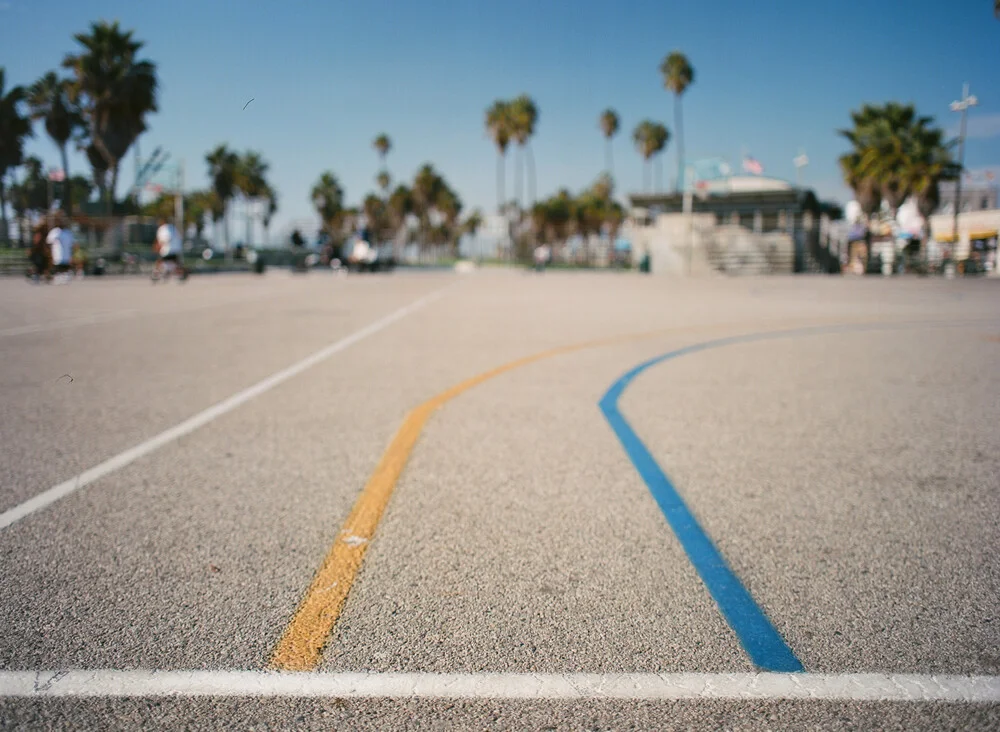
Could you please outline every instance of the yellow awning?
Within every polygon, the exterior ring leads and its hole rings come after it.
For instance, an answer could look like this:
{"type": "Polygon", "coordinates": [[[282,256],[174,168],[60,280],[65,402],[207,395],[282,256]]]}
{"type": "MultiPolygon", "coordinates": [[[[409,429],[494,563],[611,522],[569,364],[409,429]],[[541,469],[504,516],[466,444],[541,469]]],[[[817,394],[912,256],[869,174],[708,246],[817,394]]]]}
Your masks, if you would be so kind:
{"type": "Polygon", "coordinates": [[[956,241],[956,237],[952,234],[939,234],[934,237],[937,242],[944,243],[953,243],[956,241]]]}
{"type": "Polygon", "coordinates": [[[969,234],[971,240],[981,240],[995,238],[998,236],[998,230],[994,229],[995,230],[990,230],[974,231],[969,234]]]}

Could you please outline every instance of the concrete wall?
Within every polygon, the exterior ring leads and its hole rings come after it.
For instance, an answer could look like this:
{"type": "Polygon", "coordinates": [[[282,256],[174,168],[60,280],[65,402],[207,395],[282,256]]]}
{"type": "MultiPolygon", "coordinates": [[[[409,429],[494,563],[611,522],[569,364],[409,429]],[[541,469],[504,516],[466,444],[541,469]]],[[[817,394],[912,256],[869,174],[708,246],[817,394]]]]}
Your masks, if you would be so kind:
{"type": "Polygon", "coordinates": [[[792,236],[783,232],[757,234],[745,227],[736,225],[716,225],[714,214],[695,214],[689,218],[683,214],[660,214],[651,224],[645,224],[639,220],[629,219],[623,228],[623,235],[630,240],[637,260],[647,251],[650,255],[651,272],[655,274],[686,275],[689,271],[695,275],[719,272],[732,273],[773,273],[794,271],[795,254],[792,236]]]}

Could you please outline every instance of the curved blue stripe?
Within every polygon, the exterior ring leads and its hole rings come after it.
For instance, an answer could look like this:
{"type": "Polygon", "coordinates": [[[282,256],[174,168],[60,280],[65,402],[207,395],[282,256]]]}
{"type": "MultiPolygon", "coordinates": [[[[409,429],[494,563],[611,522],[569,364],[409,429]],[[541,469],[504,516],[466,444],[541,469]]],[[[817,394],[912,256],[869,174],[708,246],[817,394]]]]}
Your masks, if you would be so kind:
{"type": "Polygon", "coordinates": [[[618,401],[625,389],[636,377],[649,368],[665,361],[701,351],[733,344],[838,329],[834,327],[801,329],[721,338],[681,348],[653,358],[629,370],[613,384],[599,402],[600,408],[638,472],[650,490],[699,575],[754,664],[764,670],[778,672],[803,672],[804,667],[730,567],[685,503],[674,486],[619,410],[618,401]]]}
{"type": "Polygon", "coordinates": [[[699,575],[754,664],[763,670],[781,672],[804,671],[801,663],[727,563],[685,503],[674,486],[618,409],[618,402],[625,389],[640,374],[652,366],[684,355],[729,345],[806,335],[928,327],[979,324],[978,320],[924,321],[818,326],[749,334],[716,339],[684,347],[653,358],[629,370],[612,385],[599,402],[599,406],[632,462],[650,490],[699,575]]]}

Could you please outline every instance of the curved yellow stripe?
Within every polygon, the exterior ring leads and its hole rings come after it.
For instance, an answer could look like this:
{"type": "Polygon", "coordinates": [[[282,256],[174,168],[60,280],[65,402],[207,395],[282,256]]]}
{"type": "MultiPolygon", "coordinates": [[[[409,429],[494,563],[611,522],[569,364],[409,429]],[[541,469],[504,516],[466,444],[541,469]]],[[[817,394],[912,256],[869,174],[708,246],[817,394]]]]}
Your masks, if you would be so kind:
{"type": "MultiPolygon", "coordinates": [[[[270,668],[285,671],[305,671],[314,669],[320,662],[322,651],[342,609],[379,521],[402,471],[426,423],[433,412],[458,395],[494,377],[534,362],[575,351],[661,335],[739,327],[733,324],[719,324],[663,329],[596,340],[549,350],[513,361],[459,383],[418,406],[409,413],[373,472],[288,626],[280,639],[270,660],[270,668]]],[[[877,319],[812,318],[808,322],[873,322],[877,319]]],[[[768,325],[801,325],[805,318],[768,325]]]]}

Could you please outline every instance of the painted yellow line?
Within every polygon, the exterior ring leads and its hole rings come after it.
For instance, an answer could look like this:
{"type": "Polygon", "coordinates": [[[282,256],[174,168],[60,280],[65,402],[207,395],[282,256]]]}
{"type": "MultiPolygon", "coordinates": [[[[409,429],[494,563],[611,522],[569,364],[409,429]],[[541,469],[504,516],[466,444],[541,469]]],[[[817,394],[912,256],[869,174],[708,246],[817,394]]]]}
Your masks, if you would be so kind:
{"type": "MultiPolygon", "coordinates": [[[[427,421],[436,410],[460,394],[499,375],[538,361],[581,350],[657,336],[681,334],[685,332],[741,328],[740,324],[729,323],[664,329],[618,336],[551,349],[510,362],[459,383],[418,406],[408,414],[355,503],[350,514],[275,649],[270,661],[270,668],[285,671],[308,671],[316,668],[320,661],[322,651],[338,618],[361,565],[368,546],[406,463],[427,421]]],[[[831,321],[842,323],[886,322],[885,319],[804,318],[768,323],[771,327],[800,326],[805,322],[821,325],[831,321]]],[[[761,328],[759,323],[747,327],[761,328]]]]}

